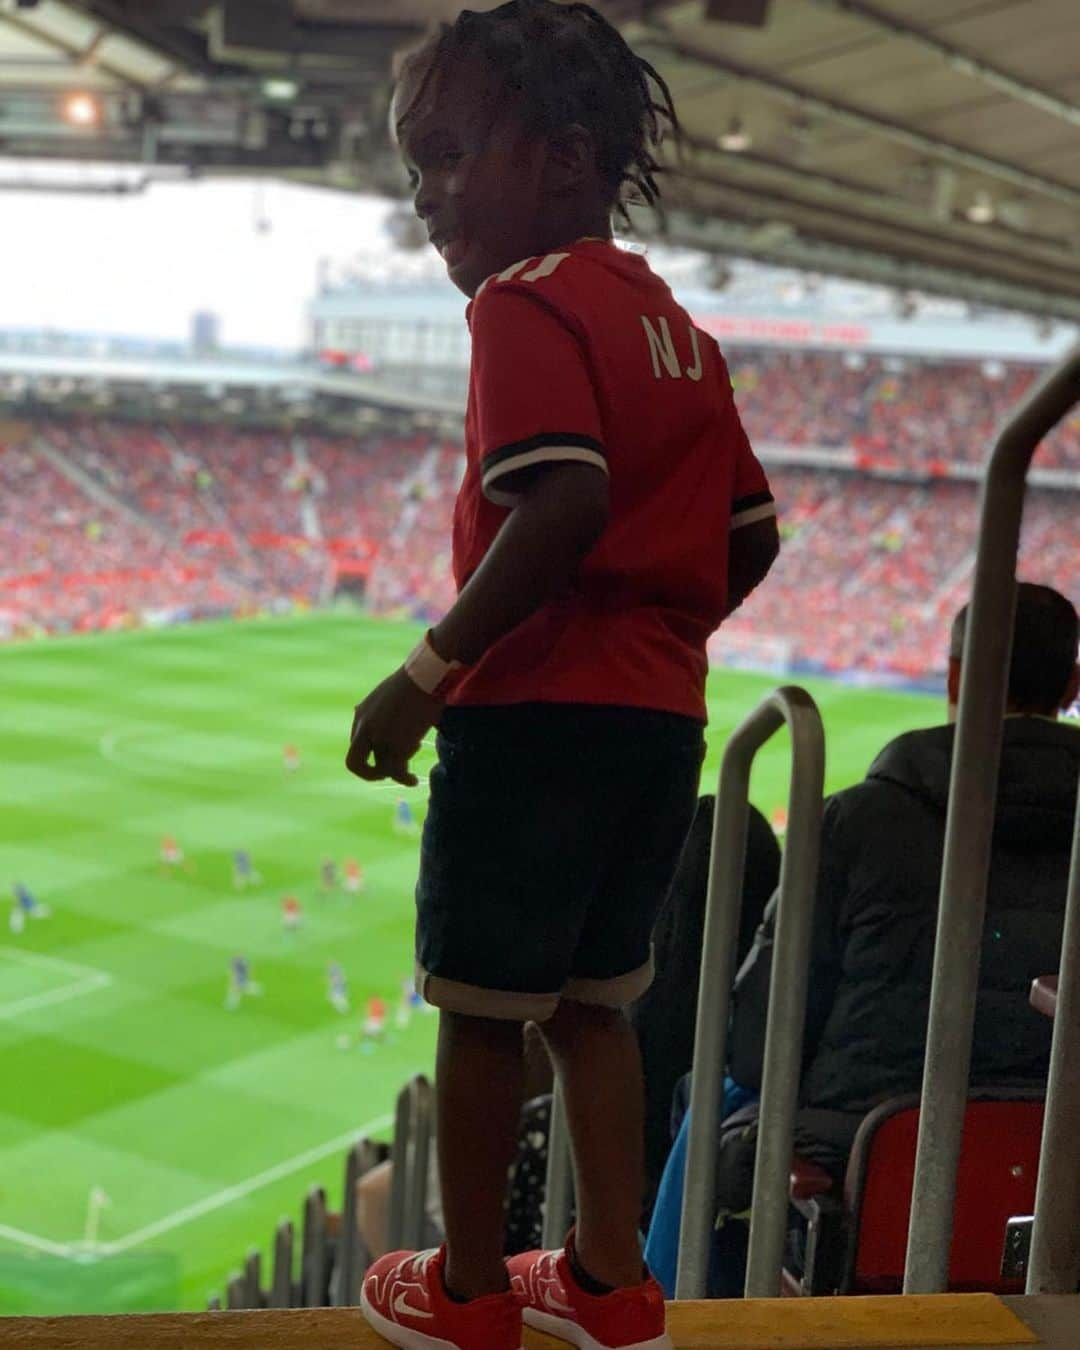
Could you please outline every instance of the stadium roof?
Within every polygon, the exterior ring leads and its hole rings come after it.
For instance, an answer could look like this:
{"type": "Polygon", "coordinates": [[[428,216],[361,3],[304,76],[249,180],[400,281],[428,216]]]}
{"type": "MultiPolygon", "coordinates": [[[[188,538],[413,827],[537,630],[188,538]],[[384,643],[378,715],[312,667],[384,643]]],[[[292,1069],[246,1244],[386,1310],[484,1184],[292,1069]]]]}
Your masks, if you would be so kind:
{"type": "MultiPolygon", "coordinates": [[[[721,254],[747,256],[1045,314],[1080,320],[1080,4],[1072,0],[600,0],[600,5],[669,79],[685,122],[689,144],[667,183],[670,238],[721,254]]],[[[144,176],[165,170],[273,172],[348,188],[402,193],[403,181],[385,141],[384,118],[392,56],[434,18],[453,15],[455,0],[0,0],[0,141],[8,155],[138,163],[144,176]],[[85,91],[98,101],[72,105],[68,96],[85,91]]],[[[145,181],[130,174],[110,186],[128,192],[145,181]]],[[[471,0],[472,8],[493,8],[493,0],[471,0]]]]}

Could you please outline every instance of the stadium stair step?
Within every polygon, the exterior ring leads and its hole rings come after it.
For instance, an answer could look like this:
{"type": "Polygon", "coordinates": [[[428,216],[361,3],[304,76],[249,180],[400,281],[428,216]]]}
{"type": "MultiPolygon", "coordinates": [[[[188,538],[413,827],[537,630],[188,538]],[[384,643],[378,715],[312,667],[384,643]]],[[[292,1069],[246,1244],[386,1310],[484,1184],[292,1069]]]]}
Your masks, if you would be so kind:
{"type": "MultiPolygon", "coordinates": [[[[1075,1350],[1080,1342],[1080,1297],[996,1298],[990,1294],[958,1295],[690,1302],[671,1305],[669,1324],[676,1350],[1015,1350],[1038,1345],[1048,1350],[1075,1350]]],[[[356,1309],[300,1309],[296,1310],[129,1316],[0,1319],[0,1350],[382,1350],[386,1343],[369,1330],[356,1309]]],[[[563,1343],[530,1331],[525,1338],[526,1350],[555,1350],[563,1343]]]]}

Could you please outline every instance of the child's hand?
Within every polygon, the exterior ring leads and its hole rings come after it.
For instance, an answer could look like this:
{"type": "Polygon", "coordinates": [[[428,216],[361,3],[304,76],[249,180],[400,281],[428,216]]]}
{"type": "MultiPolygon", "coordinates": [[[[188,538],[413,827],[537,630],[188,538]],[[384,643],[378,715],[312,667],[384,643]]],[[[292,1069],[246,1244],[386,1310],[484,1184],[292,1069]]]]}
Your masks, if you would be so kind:
{"type": "Polygon", "coordinates": [[[389,778],[405,786],[416,786],[419,780],[409,769],[409,761],[419,748],[424,734],[435,724],[442,707],[441,703],[418,688],[404,671],[400,669],[375,688],[355,709],[350,744],[345,763],[349,771],[368,781],[378,781],[389,778]]]}

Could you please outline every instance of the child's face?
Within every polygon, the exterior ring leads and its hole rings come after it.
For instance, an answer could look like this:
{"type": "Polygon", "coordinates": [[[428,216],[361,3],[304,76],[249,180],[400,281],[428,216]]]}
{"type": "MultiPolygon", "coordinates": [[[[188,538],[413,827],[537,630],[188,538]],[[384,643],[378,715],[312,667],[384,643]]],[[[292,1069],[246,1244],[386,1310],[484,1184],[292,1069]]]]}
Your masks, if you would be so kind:
{"type": "Polygon", "coordinates": [[[417,98],[424,72],[408,73],[396,90],[393,114],[400,153],[409,172],[416,212],[446,264],[451,281],[471,298],[484,280],[512,264],[542,250],[546,148],[544,141],[528,136],[517,118],[506,107],[496,82],[480,62],[459,62],[448,72],[434,71],[421,97],[417,98]]]}

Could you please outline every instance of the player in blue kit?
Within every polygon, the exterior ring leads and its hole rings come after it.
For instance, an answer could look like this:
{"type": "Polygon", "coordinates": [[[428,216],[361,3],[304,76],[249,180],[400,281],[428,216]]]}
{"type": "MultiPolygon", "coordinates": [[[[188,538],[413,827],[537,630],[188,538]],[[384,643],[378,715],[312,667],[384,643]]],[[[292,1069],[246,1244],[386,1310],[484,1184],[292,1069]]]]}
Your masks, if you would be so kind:
{"type": "Polygon", "coordinates": [[[245,956],[238,954],[231,959],[229,985],[225,1005],[227,1010],[234,1011],[238,1008],[243,998],[262,994],[261,986],[252,979],[250,964],[245,956]]]}
{"type": "Polygon", "coordinates": [[[393,824],[395,832],[402,834],[415,834],[418,827],[411,806],[405,798],[398,798],[395,807],[393,824]]]}
{"type": "Polygon", "coordinates": [[[350,1004],[347,986],[347,979],[343,969],[339,962],[330,962],[327,968],[328,998],[331,1005],[339,1014],[346,1015],[350,1010],[350,1004]]]}
{"type": "Polygon", "coordinates": [[[262,878],[253,865],[251,853],[245,849],[236,849],[233,854],[233,875],[234,887],[238,890],[244,890],[249,886],[258,886],[261,882],[262,878]]]}
{"type": "Polygon", "coordinates": [[[24,931],[27,919],[43,919],[51,916],[51,910],[40,902],[23,882],[17,882],[13,887],[15,902],[10,918],[10,928],[13,933],[18,934],[24,931]]]}

